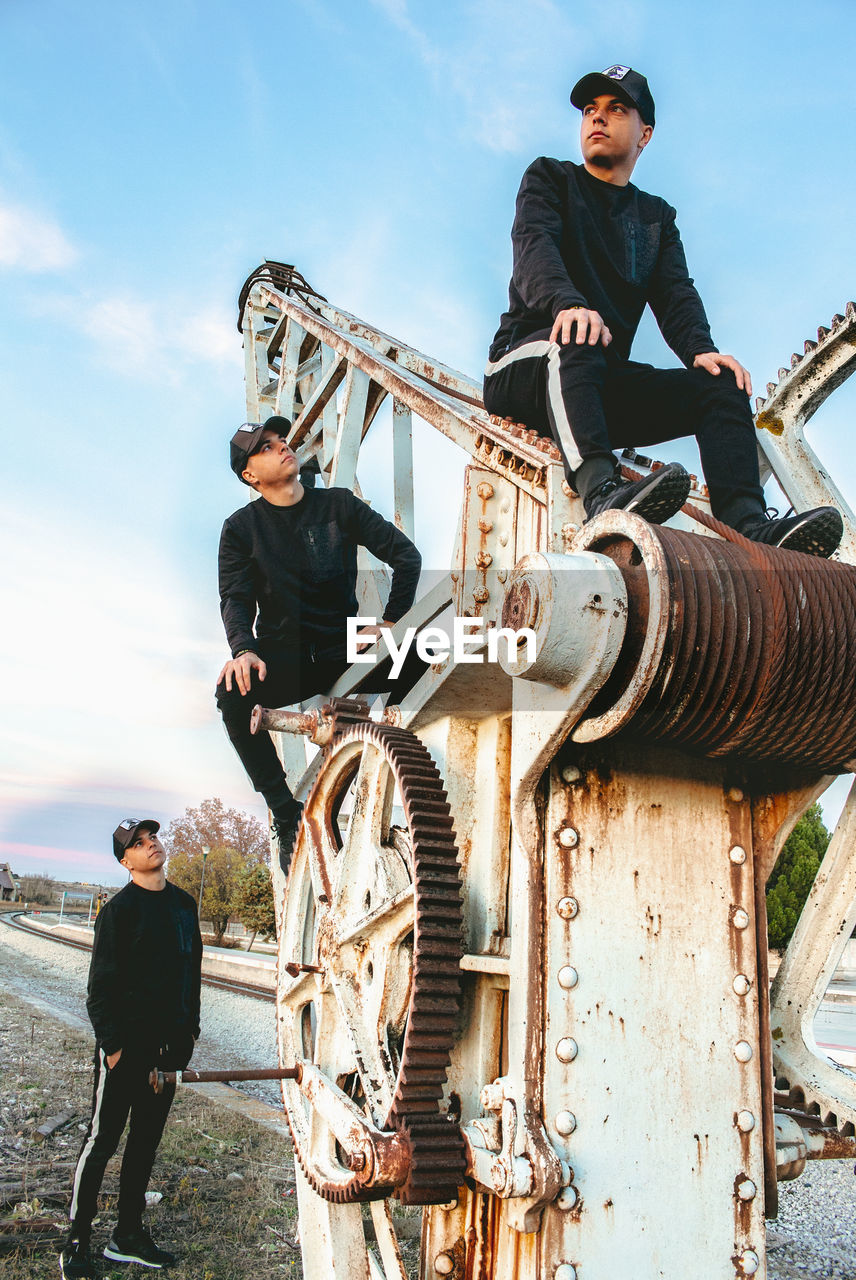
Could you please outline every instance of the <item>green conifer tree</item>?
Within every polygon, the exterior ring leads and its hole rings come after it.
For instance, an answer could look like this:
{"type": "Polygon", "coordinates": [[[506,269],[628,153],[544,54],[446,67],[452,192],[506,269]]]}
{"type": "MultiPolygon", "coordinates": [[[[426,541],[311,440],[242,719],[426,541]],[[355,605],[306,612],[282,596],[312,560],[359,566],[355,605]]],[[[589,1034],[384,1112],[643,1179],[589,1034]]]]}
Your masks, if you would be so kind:
{"type": "Polygon", "coordinates": [[[768,880],[766,894],[769,946],[781,951],[787,946],[809,893],[830,839],[830,833],[823,823],[820,805],[816,802],[800,818],[785,843],[768,880]]]}

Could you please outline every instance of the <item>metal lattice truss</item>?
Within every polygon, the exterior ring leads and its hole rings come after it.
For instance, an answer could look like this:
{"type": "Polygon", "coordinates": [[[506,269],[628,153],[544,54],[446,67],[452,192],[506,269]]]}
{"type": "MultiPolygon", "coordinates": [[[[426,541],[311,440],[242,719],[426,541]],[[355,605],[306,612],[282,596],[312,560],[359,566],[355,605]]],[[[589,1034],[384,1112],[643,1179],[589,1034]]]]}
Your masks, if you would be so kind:
{"type": "MultiPolygon", "coordinates": [[[[270,715],[295,792],[308,802],[287,893],[277,868],[273,876],[281,909],[278,1013],[283,1060],[304,1054],[303,1076],[283,1089],[301,1166],[298,1185],[306,1280],[405,1280],[407,1271],[386,1194],[427,1203],[419,1276],[480,1280],[677,1275],[687,1264],[708,1280],[766,1275],[764,1216],[775,1216],[776,1178],[797,1176],[811,1156],[853,1155],[856,1075],[823,1056],[812,1036],[812,1019],[856,919],[856,792],[851,795],[768,1001],[764,884],[797,817],[832,781],[821,769],[694,757],[653,740],[642,749],[618,733],[675,686],[673,571],[688,543],[617,511],[586,526],[554,447],[521,426],[488,418],[478,384],[327,302],[292,267],[269,262],[250,277],[241,299],[249,421],[286,415],[300,464],[372,500],[370,477],[359,474],[360,446],[390,396],[395,523],[414,536],[413,420],[452,440],[465,454],[454,557],[393,631],[397,639],[452,612],[500,625],[531,623],[542,642],[537,661],[477,667],[435,662],[397,707],[373,710],[399,735],[381,751],[382,726],[336,730],[336,710],[270,715]],[[432,819],[413,805],[415,795],[452,823],[459,855],[463,935],[455,982],[448,941],[459,933],[454,873],[432,848],[432,819]],[[412,1014],[432,928],[436,930],[438,991],[463,1002],[456,1022],[436,995],[434,1030],[412,1014]],[[469,1183],[444,1203],[452,1164],[447,1119],[459,1126],[469,1183]],[[425,750],[445,788],[434,801],[425,787],[425,750]],[[369,1201],[375,1239],[365,1228],[359,1200],[369,1201]],[[298,732],[324,748],[311,762],[298,732]]],[[[842,562],[856,564],[854,516],[804,439],[804,425],[829,392],[856,368],[856,316],[851,303],[769,390],[756,418],[763,462],[796,507],[833,501],[846,516],[842,562]]],[[[365,667],[347,670],[331,693],[340,699],[359,691],[365,667]]],[[[671,528],[711,536],[689,514],[679,513],[671,528]]],[[[636,469],[659,465],[633,454],[636,469]]]]}

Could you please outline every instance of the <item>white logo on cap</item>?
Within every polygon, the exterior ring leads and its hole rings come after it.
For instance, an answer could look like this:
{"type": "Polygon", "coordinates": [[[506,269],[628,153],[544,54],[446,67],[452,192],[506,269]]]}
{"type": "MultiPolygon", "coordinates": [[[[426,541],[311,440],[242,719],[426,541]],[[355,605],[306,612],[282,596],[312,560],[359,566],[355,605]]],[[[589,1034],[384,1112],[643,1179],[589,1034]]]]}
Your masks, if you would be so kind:
{"type": "Polygon", "coordinates": [[[123,821],[119,824],[122,829],[129,830],[137,824],[138,820],[134,819],[128,819],[123,821]]]}
{"type": "Polygon", "coordinates": [[[604,75],[617,80],[621,80],[630,72],[631,68],[619,65],[614,65],[603,72],[604,75]]]}

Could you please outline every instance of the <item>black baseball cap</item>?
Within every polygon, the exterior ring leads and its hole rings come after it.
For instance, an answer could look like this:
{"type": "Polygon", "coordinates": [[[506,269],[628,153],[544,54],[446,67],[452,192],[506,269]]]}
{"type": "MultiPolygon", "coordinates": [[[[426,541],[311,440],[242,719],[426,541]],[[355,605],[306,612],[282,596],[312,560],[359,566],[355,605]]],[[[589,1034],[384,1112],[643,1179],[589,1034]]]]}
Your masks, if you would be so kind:
{"type": "Polygon", "coordinates": [[[232,437],[230,443],[230,467],[243,483],[247,483],[243,478],[242,472],[246,469],[248,459],[258,450],[264,431],[270,429],[285,437],[291,430],[292,423],[287,417],[272,414],[264,423],[244,423],[232,437]]]}
{"type": "Polygon", "coordinates": [[[570,94],[571,104],[581,110],[597,96],[604,93],[609,93],[628,102],[637,109],[643,122],[653,127],[655,123],[655,108],[653,99],[645,76],[629,67],[620,65],[613,65],[601,72],[588,73],[577,82],[570,94]]]}
{"type": "Polygon", "coordinates": [[[156,820],[149,818],[139,819],[133,818],[127,818],[120,823],[113,834],[113,853],[120,862],[124,856],[128,846],[132,843],[141,829],[145,828],[153,833],[157,833],[161,826],[156,820]]]}

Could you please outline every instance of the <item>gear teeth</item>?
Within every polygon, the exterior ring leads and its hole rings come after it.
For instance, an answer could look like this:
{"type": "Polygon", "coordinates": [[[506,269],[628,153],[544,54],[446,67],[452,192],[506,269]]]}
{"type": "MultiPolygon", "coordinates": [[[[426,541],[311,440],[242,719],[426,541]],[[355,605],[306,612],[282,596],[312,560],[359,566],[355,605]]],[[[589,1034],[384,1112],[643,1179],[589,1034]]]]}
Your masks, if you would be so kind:
{"type": "Polygon", "coordinates": [[[790,370],[781,366],[778,371],[778,375],[780,383],[784,378],[786,378],[790,370]]]}
{"type": "Polygon", "coordinates": [[[845,314],[847,318],[852,318],[856,313],[856,303],[853,301],[848,301],[845,308],[845,314]]]}
{"type": "Polygon", "coordinates": [[[818,337],[818,341],[821,342],[829,335],[830,329],[824,326],[819,326],[817,331],[818,337]]]}
{"type": "Polygon", "coordinates": [[[805,354],[809,354],[817,348],[818,343],[809,339],[806,339],[804,345],[805,354]]]}
{"type": "Polygon", "coordinates": [[[831,322],[831,326],[832,330],[837,329],[840,325],[844,323],[846,317],[837,312],[833,317],[831,322]]]}
{"type": "Polygon", "coordinates": [[[802,359],[802,354],[794,352],[796,353],[792,353],[791,360],[791,369],[795,369],[802,359]]]}
{"type": "Polygon", "coordinates": [[[768,397],[772,395],[776,389],[776,383],[772,382],[767,382],[767,395],[768,397]]]}
{"type": "Polygon", "coordinates": [[[766,403],[765,398],[757,395],[755,402],[756,407],[756,411],[761,411],[766,403]]]}
{"type": "Polygon", "coordinates": [[[444,1203],[454,1197],[467,1172],[461,1130],[442,1110],[447,1071],[460,1020],[463,923],[460,872],[454,825],[440,774],[424,745],[410,731],[349,715],[346,705],[337,711],[337,732],[326,750],[328,757],[344,744],[355,741],[372,744],[383,751],[399,789],[411,841],[414,945],[410,1002],[390,1111],[379,1127],[402,1134],[411,1146],[408,1179],[396,1190],[390,1187],[367,1187],[356,1177],[336,1183],[320,1178],[298,1145],[297,1126],[291,1126],[297,1156],[312,1187],[324,1198],[341,1203],[379,1199],[395,1194],[406,1204],[444,1203]]]}

